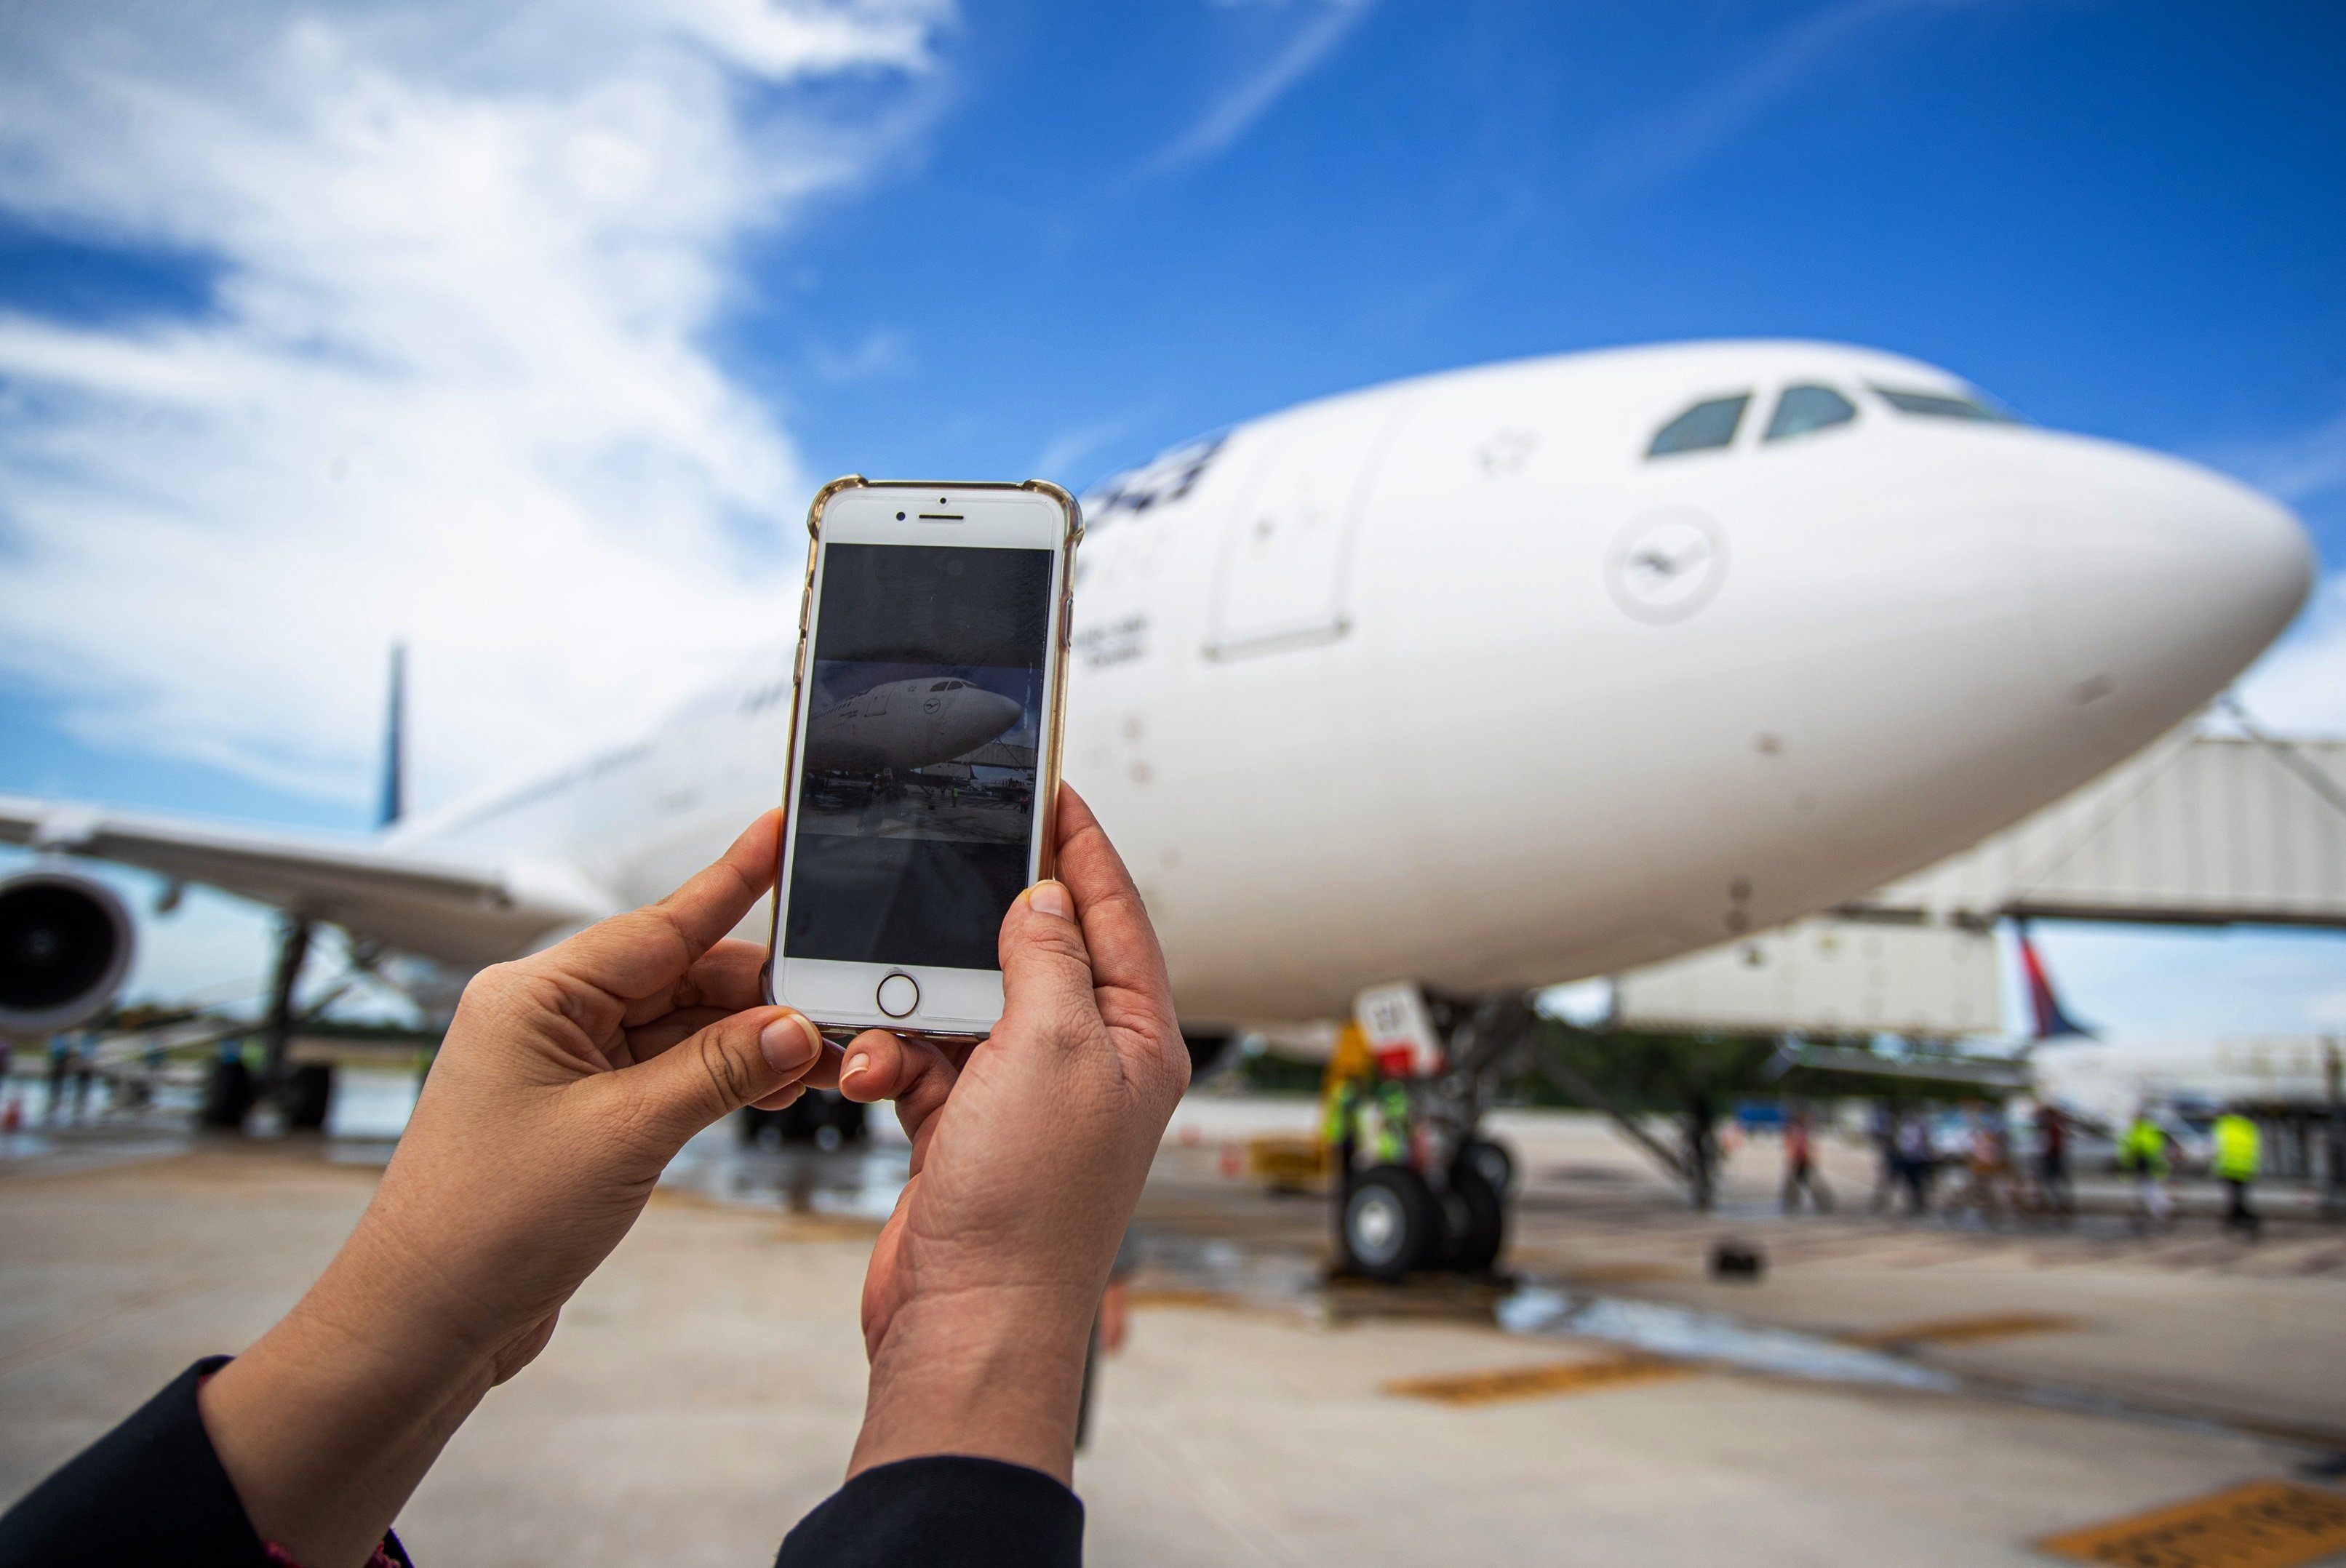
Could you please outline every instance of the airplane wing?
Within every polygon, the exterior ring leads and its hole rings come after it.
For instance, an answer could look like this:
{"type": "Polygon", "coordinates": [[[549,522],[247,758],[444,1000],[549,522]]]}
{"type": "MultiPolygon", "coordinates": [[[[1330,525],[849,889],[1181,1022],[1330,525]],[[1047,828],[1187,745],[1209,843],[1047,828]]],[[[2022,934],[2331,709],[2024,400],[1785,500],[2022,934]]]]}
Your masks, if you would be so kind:
{"type": "Polygon", "coordinates": [[[359,839],[246,828],[118,810],[76,802],[0,796],[0,842],[25,844],[44,852],[93,859],[149,871],[178,881],[205,885],[330,923],[403,951],[459,965],[476,966],[513,956],[552,932],[611,912],[616,903],[566,867],[472,863],[359,839]]]}

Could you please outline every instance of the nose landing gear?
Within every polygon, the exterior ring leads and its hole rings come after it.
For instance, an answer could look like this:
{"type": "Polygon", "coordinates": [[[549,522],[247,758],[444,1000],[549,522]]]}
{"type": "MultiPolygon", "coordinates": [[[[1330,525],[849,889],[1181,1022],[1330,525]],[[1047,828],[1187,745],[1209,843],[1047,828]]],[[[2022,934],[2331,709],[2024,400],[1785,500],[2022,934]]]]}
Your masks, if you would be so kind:
{"type": "Polygon", "coordinates": [[[1337,1247],[1344,1272],[1391,1282],[1420,1269],[1487,1276],[1504,1253],[1514,1162],[1506,1148],[1481,1134],[1480,1118],[1496,1074],[1524,1047],[1535,1020],[1524,997],[1502,994],[1468,1003],[1430,998],[1412,985],[1382,987],[1364,993],[1356,1012],[1371,1027],[1353,1026],[1331,1065],[1326,1135],[1334,1160],[1337,1247]],[[1376,1118],[1376,1162],[1356,1172],[1350,1158],[1362,1141],[1361,1118],[1376,1118]]]}
{"type": "MultiPolygon", "coordinates": [[[[1454,1163],[1438,1186],[1406,1164],[1380,1164],[1355,1174],[1340,1196],[1338,1237],[1343,1271],[1390,1283],[1419,1270],[1435,1270],[1478,1276],[1492,1273],[1504,1248],[1506,1221],[1504,1189],[1494,1186],[1476,1165],[1462,1159],[1454,1163]]],[[[1480,1145],[1505,1158],[1504,1150],[1487,1143],[1480,1145]]]]}

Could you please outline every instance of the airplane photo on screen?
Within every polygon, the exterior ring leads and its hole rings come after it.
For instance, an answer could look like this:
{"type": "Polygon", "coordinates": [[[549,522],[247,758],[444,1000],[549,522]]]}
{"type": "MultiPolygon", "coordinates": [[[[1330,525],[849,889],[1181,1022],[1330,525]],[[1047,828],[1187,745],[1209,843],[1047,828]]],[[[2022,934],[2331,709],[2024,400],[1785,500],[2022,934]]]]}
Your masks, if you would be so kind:
{"type": "Polygon", "coordinates": [[[958,666],[913,667],[858,661],[817,661],[808,728],[800,829],[807,834],[852,834],[1001,843],[1023,843],[1035,785],[1042,681],[1037,670],[958,666]]]}

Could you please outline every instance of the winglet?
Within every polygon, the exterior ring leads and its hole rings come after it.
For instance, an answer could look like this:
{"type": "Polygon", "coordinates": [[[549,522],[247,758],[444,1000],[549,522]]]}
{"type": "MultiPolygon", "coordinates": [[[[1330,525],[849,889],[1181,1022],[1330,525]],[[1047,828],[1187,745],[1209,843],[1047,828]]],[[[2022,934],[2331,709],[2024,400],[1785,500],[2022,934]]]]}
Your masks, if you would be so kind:
{"type": "Polygon", "coordinates": [[[392,645],[382,780],[378,826],[386,829],[401,820],[404,813],[404,643],[395,642],[392,645]]]}
{"type": "Polygon", "coordinates": [[[2030,998],[2034,1023],[2033,1038],[2039,1041],[2066,1037],[2090,1036],[2094,1032],[2072,1020],[2066,1013],[2024,921],[2016,923],[2019,952],[2030,998]]]}

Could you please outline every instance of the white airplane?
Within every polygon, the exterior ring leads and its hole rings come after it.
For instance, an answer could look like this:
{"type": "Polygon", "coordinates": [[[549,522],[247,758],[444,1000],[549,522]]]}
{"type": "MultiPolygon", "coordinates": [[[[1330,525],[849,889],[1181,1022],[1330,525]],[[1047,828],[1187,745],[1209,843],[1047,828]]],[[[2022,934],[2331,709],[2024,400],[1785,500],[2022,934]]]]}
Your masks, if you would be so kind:
{"type": "Polygon", "coordinates": [[[880,684],[809,717],[806,763],[814,771],[912,769],[957,759],[999,738],[1020,723],[1024,711],[1017,701],[958,678],[923,678],[880,684]]]}
{"type": "MultiPolygon", "coordinates": [[[[1519,991],[1655,961],[1831,905],[1951,852],[2053,800],[2162,734],[2223,688],[2291,620],[2313,578],[2308,538],[2286,509],[2230,480],[2172,457],[2019,423],[1949,373],[1897,355],[1815,342],[1741,341],[1564,355],[1428,376],[1303,405],[1176,451],[1096,493],[1080,557],[1066,770],[1120,843],[1162,931],[1183,1019],[1205,1034],[1243,1022],[1341,1017],[1366,984],[1413,978],[1451,993],[1519,991]]],[[[513,790],[397,823],[370,840],[233,828],[56,800],[0,800],[0,836],[244,894],[434,965],[416,993],[444,1004],[464,974],[669,889],[781,792],[790,648],[769,648],[647,737],[513,790]]],[[[0,1029],[46,1029],[103,1006],[127,959],[129,917],[101,886],[52,860],[0,894],[0,1029]]]]}

